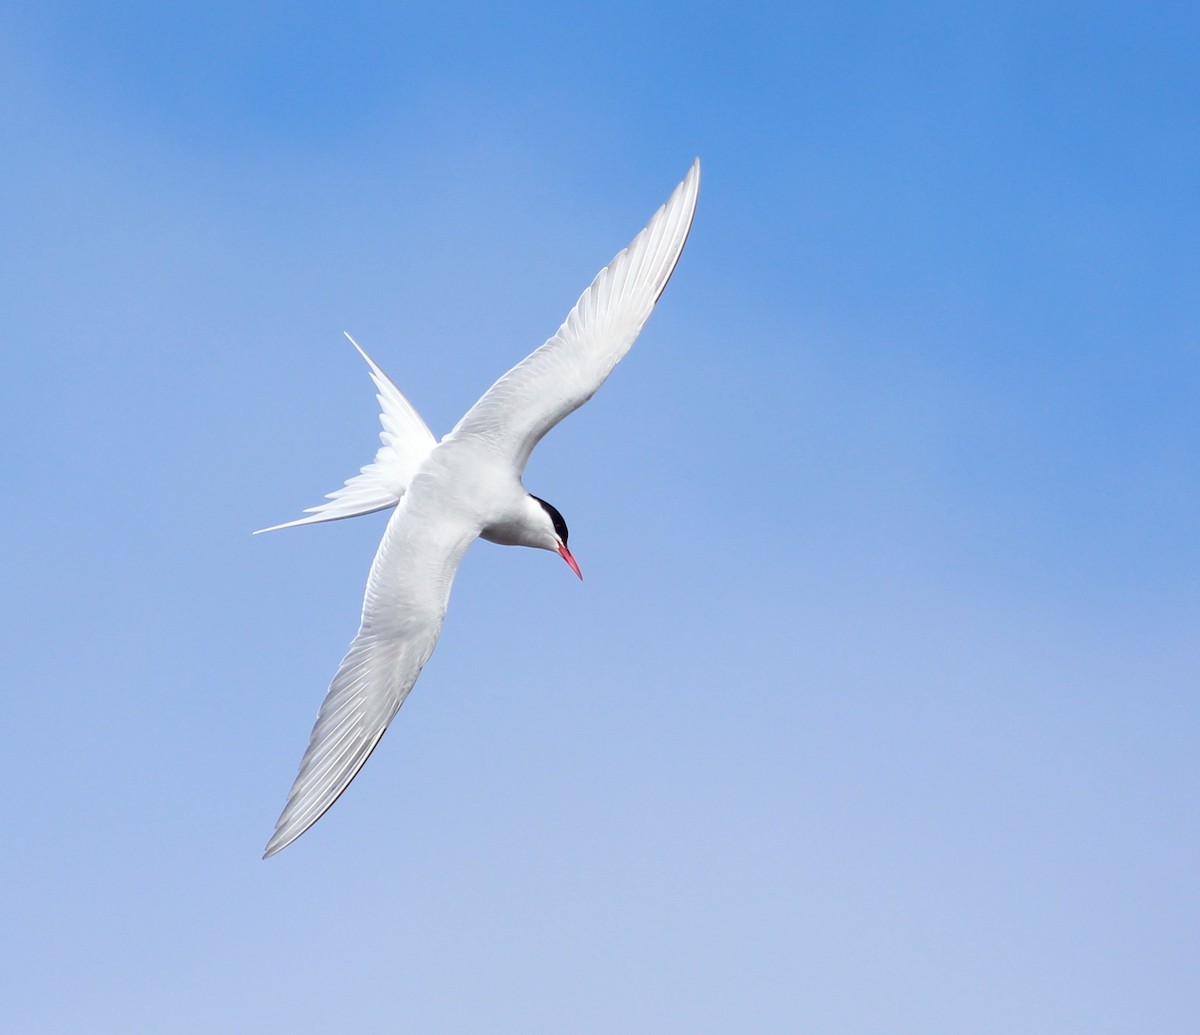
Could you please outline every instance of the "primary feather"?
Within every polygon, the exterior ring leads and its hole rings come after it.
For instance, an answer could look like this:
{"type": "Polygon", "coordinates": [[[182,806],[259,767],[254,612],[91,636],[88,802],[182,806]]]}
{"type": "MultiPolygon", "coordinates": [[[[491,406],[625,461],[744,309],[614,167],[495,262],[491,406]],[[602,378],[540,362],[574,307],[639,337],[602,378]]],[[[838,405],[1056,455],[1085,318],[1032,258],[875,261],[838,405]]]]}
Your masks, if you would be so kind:
{"type": "Polygon", "coordinates": [[[371,567],[358,632],[340,665],[318,715],[287,802],[263,858],[276,854],[312,825],[330,807],[362,767],[407,696],[437,642],[459,558],[479,533],[471,522],[447,521],[437,505],[441,486],[429,478],[407,493],[391,517],[371,567]]]}
{"type": "Polygon", "coordinates": [[[636,339],[675,268],[690,231],[698,195],[700,167],[697,158],[685,178],[628,247],[621,251],[594,279],[553,336],[504,375],[468,411],[447,437],[481,435],[522,472],[534,447],[549,429],[591,398],[636,339]]]}

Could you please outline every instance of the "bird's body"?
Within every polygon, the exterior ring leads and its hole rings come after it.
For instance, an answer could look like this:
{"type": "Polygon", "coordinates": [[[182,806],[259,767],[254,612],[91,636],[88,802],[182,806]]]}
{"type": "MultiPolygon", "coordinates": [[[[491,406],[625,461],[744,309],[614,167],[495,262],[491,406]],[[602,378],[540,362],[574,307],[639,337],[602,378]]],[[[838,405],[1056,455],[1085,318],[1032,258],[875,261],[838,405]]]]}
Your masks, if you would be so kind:
{"type": "Polygon", "coordinates": [[[598,275],[552,338],[496,382],[439,443],[409,402],[360,347],[378,391],[383,429],[377,458],[306,517],[274,528],[333,520],[394,507],[368,576],[360,627],[322,705],[297,776],[264,857],[275,854],[302,834],[329,808],[361,768],[406,697],[437,643],[457,565],[474,539],[557,551],[578,575],[579,568],[567,547],[567,526],[555,508],[527,492],[520,479],[532,449],[551,427],[591,397],[635,340],[676,265],[693,218],[699,183],[699,161],[635,240],[598,275]]]}

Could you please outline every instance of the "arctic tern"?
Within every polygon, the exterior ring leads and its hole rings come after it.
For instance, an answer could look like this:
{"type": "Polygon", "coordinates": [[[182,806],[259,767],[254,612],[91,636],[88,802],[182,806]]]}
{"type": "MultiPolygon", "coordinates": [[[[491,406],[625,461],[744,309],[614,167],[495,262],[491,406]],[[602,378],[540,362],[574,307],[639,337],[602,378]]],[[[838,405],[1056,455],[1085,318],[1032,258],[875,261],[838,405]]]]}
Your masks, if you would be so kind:
{"type": "Polygon", "coordinates": [[[379,393],[382,444],[372,463],[300,518],[262,531],[346,518],[394,507],[369,572],[359,629],[321,706],[294,783],[263,857],[268,858],[293,842],[325,813],[358,773],[410,692],[438,639],[457,566],[474,539],[556,551],[581,579],[580,568],[569,550],[567,525],[555,507],[525,491],[521,478],[533,448],[552,427],[591,398],[636,339],[669,280],[686,243],[698,196],[700,169],[698,158],[669,198],[627,248],[598,274],[552,337],[493,384],[440,443],[402,393],[355,341],[379,393]]]}

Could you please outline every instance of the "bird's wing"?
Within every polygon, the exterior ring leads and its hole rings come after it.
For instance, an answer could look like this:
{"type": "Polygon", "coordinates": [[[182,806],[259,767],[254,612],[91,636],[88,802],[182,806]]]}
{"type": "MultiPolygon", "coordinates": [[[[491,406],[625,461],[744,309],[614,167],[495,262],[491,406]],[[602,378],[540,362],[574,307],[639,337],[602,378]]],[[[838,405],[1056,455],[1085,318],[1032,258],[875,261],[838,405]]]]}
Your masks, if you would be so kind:
{"type": "Polygon", "coordinates": [[[618,254],[587,288],[556,333],[548,341],[500,378],[461,419],[447,439],[472,435],[481,438],[522,471],[534,447],[551,427],[588,400],[632,345],[669,280],[685,244],[694,214],[699,189],[700,169],[698,158],[670,197],[628,247],[618,254]]]}
{"type": "Polygon", "coordinates": [[[305,509],[309,516],[259,530],[254,534],[302,525],[341,519],[374,512],[396,505],[422,462],[436,444],[436,440],[413,406],[385,373],[347,333],[348,338],[366,362],[377,391],[377,398],[380,408],[381,444],[372,463],[360,469],[360,473],[348,479],[342,487],[326,495],[328,502],[305,509]]]}
{"type": "Polygon", "coordinates": [[[357,775],[407,696],[437,642],[458,563],[479,530],[477,525],[450,515],[438,503],[438,493],[411,487],[390,520],[369,573],[359,630],[339,668],[321,707],[287,802],[263,855],[266,859],[291,843],[321,817],[357,775]]]}

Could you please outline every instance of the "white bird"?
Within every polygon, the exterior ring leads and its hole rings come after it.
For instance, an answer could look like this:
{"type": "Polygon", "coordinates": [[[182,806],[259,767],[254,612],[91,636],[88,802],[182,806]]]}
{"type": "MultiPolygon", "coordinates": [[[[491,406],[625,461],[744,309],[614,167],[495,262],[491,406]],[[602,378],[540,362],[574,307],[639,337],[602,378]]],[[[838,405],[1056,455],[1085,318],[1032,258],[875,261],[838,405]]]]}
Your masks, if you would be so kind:
{"type": "Polygon", "coordinates": [[[557,551],[581,579],[580,569],[567,547],[568,529],[557,509],[526,491],[520,479],[533,448],[552,427],[591,398],[635,341],[675,268],[690,230],[698,195],[700,168],[698,158],[669,198],[627,248],[597,275],[554,335],[489,388],[446,437],[438,443],[409,401],[351,338],[368,365],[381,405],[382,445],[372,462],[303,518],[262,531],[351,517],[395,506],[370,569],[359,629],[323,701],[285,807],[262,857],[269,858],[294,841],[325,813],[359,772],[409,693],[437,642],[457,565],[474,539],[557,551]]]}

